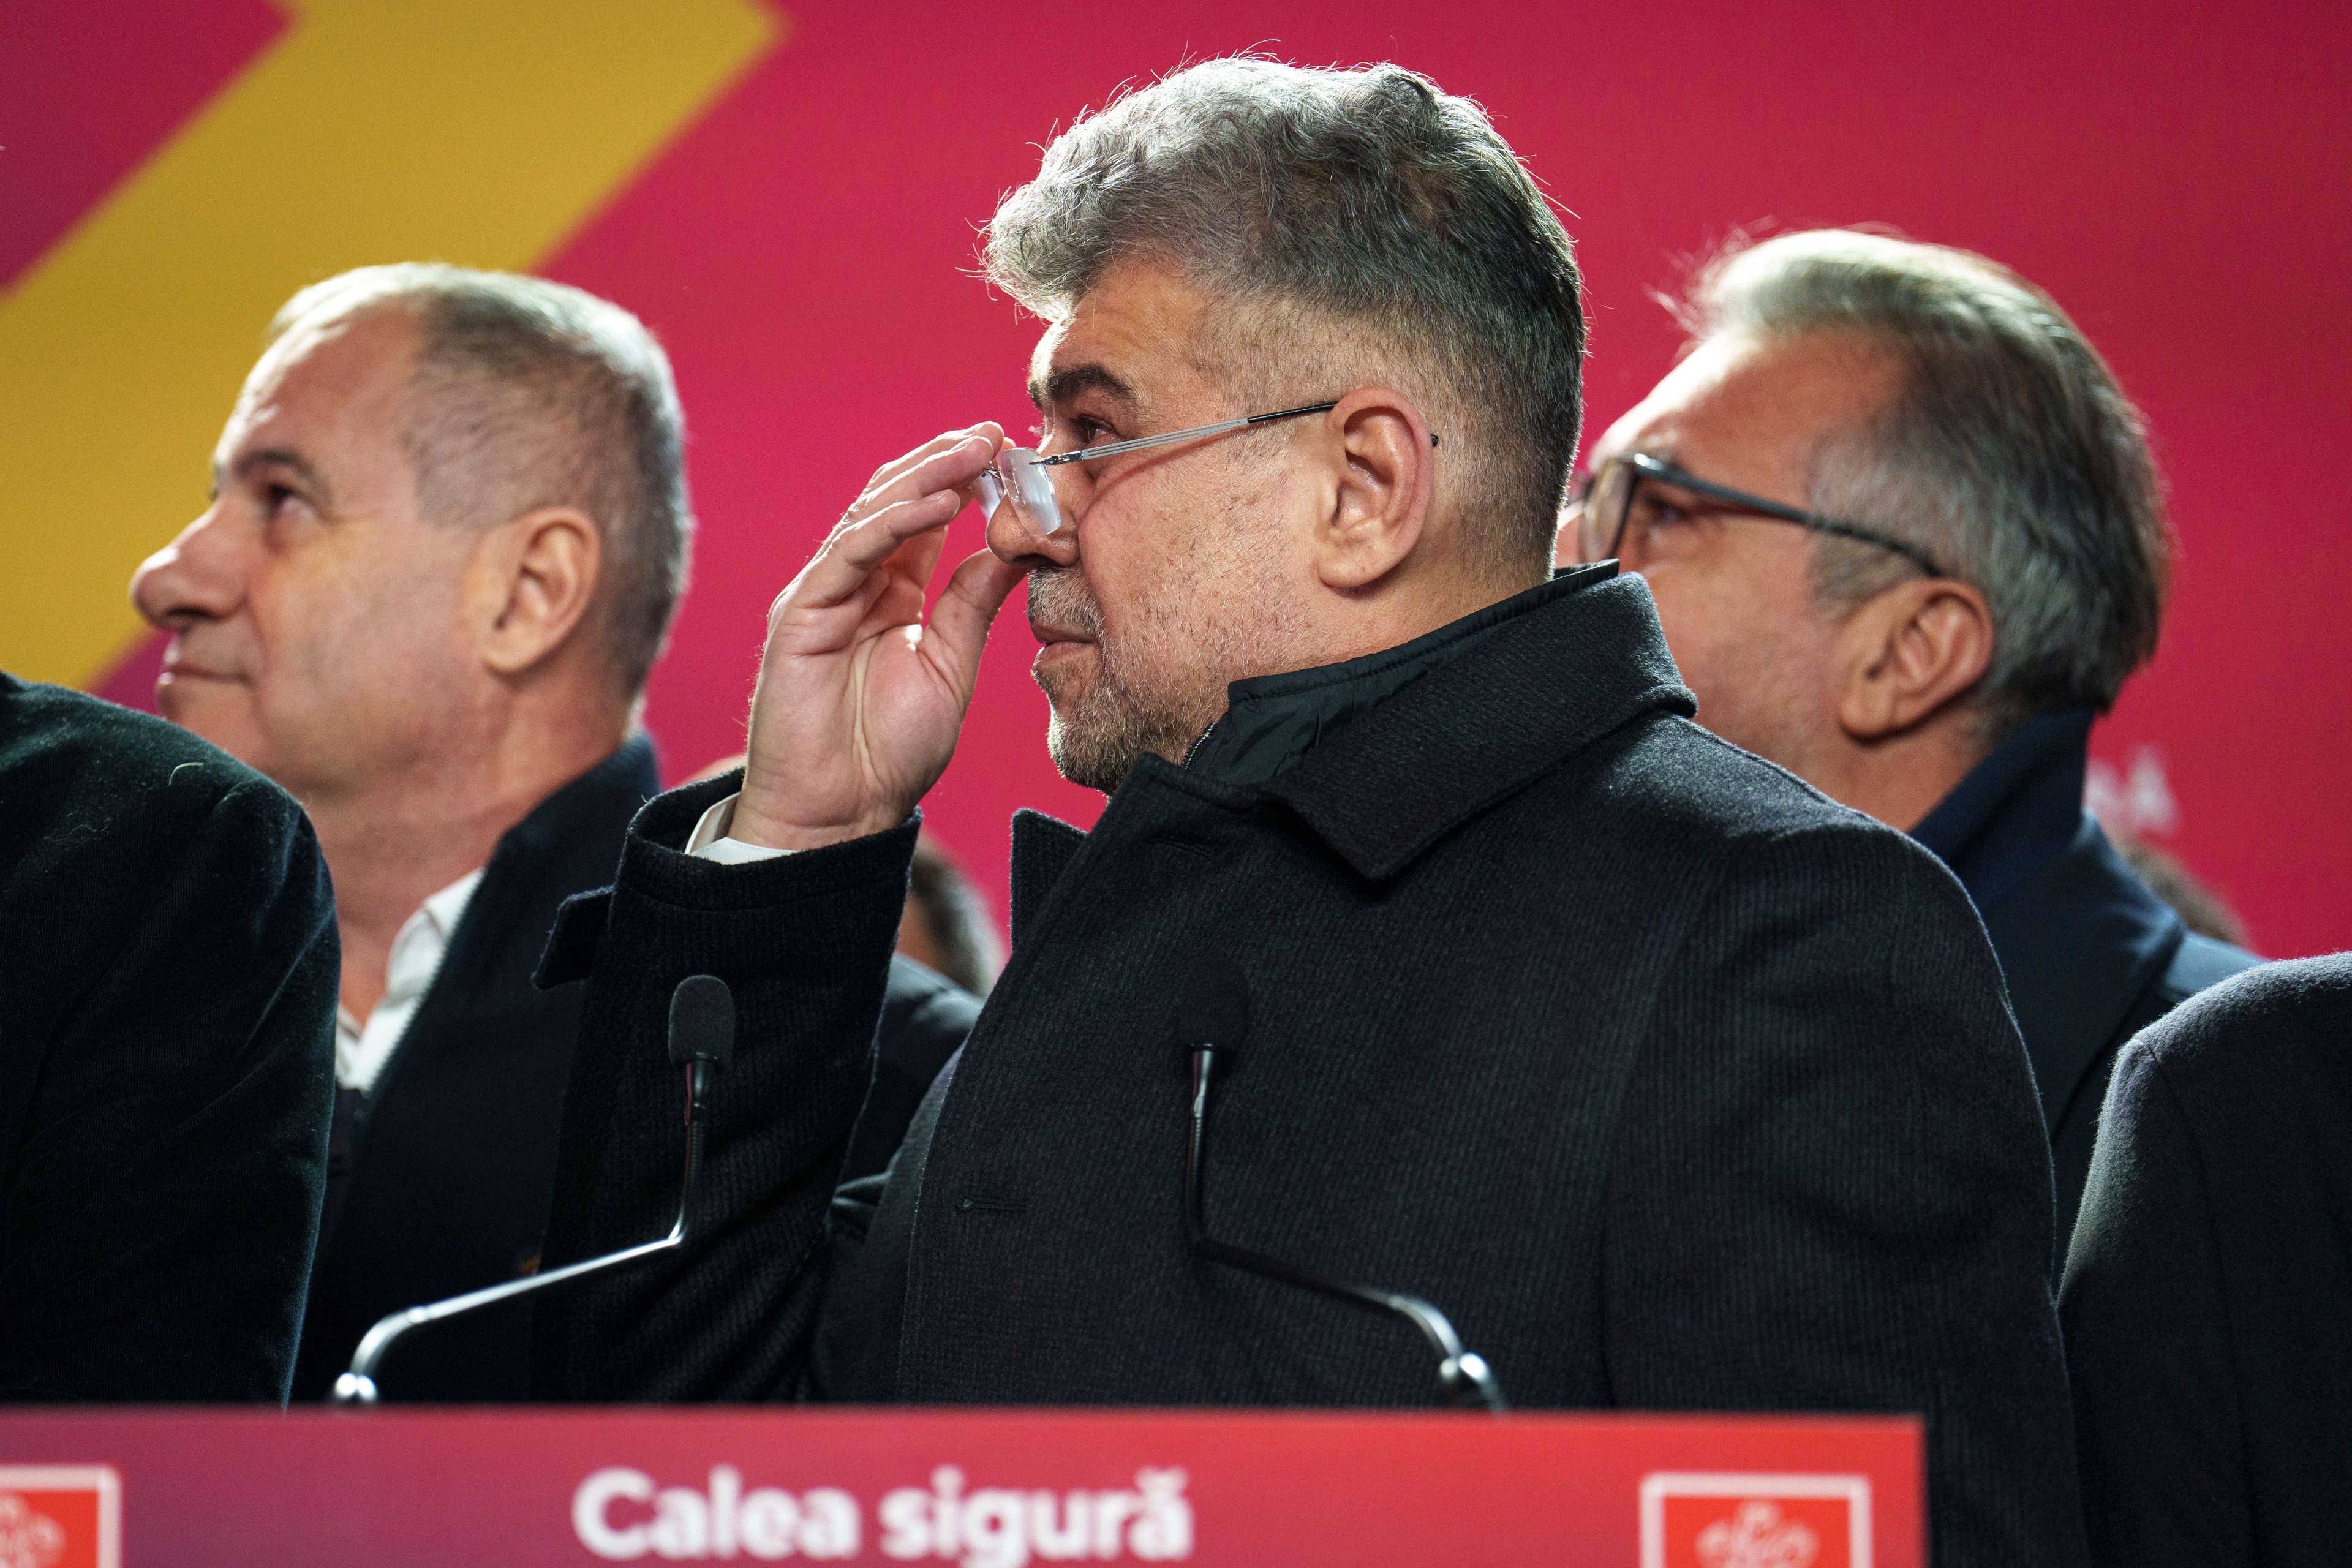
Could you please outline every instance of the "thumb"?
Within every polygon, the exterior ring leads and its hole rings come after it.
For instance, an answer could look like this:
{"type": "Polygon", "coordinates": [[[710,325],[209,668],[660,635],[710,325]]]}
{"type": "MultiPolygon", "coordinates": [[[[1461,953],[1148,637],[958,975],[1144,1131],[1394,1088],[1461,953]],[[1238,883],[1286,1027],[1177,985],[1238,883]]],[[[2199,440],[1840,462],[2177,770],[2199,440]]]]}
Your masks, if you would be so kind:
{"type": "Polygon", "coordinates": [[[1026,574],[1025,569],[1009,563],[984,548],[967,557],[953,572],[930,616],[923,646],[942,673],[950,677],[968,702],[976,681],[978,666],[992,623],[1013,589],[1026,574]]]}

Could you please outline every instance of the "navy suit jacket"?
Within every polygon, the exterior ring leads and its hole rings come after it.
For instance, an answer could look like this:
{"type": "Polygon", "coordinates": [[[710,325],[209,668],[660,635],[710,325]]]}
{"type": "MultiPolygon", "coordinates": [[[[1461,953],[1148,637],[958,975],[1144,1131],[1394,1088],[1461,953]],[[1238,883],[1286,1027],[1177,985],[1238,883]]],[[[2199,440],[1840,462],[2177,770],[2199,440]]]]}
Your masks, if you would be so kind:
{"type": "Polygon", "coordinates": [[[2013,1013],[2032,1065],[2052,1145],[2058,1222],[2053,1277],[2062,1267],[2086,1181],[2101,1109],[2120,1047],[2185,998],[2261,961],[2242,949],[2195,934],[2128,867],[2083,804],[2092,712],[2077,710],[2036,717],[2015,731],[1913,829],[1913,836],[1951,867],[1979,908],[2003,972],[2013,1013]]]}

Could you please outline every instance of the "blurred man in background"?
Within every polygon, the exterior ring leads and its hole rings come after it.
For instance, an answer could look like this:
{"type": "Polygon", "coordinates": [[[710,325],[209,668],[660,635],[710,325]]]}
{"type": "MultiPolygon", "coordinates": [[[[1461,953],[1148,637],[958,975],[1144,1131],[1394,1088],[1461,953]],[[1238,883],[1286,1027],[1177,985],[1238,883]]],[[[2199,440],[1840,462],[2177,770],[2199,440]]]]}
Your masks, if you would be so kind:
{"type": "Polygon", "coordinates": [[[919,838],[910,866],[908,900],[898,934],[898,951],[941,973],[972,994],[986,996],[1003,963],[1001,947],[989,910],[958,862],[927,833],[919,838]]]}
{"type": "Polygon", "coordinates": [[[2251,942],[2242,918],[2220,892],[2199,879],[2175,856],[2144,839],[2118,831],[2111,836],[2114,847],[2137,877],[2158,897],[2177,912],[2189,931],[2234,947],[2246,948],[2251,942]]]}
{"type": "Polygon", "coordinates": [[[1964,252],[1852,231],[1816,231],[1729,252],[1703,271],[1683,310],[1693,342],[1677,368],[1598,443],[1565,517],[1563,559],[1615,560],[1647,578],[1672,649],[1708,728],[1920,840],[1959,876],[1987,923],[2035,1071],[2056,1171],[2059,1262],[2080,1200],[2106,1080],[2120,1044],[2187,995],[2256,961],[2247,952],[2196,934],[2134,876],[2082,805],[2091,723],[2156,647],[2170,552],[2160,489],[2139,417],[2095,350],[2047,295],[1997,264],[1964,252]]]}

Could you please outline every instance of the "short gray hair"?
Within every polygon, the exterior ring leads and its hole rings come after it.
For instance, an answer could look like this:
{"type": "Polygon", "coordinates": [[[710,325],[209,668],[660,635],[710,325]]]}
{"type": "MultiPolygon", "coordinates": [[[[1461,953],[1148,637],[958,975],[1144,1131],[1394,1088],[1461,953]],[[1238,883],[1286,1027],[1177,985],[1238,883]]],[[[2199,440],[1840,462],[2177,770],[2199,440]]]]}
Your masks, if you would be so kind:
{"type": "Polygon", "coordinates": [[[1243,310],[1220,316],[1221,337],[1237,333],[1255,353],[1224,342],[1208,358],[1255,382],[1249,390],[1305,403],[1349,390],[1331,377],[1371,374],[1434,403],[1446,458],[1465,478],[1465,521],[1491,561],[1519,575],[1545,568],[1579,434],[1585,327],[1570,241],[1533,181],[1477,105],[1395,65],[1311,70],[1250,57],[1211,60],[1172,75],[1078,121],[1046,148],[1037,177],[1004,198],[987,231],[986,276],[1038,315],[1059,320],[1116,262],[1158,260],[1243,310]],[[1358,329],[1358,342],[1327,347],[1334,327],[1358,329]]]}
{"type": "Polygon", "coordinates": [[[268,337],[391,306],[414,312],[419,333],[417,381],[406,439],[425,512],[452,524],[488,526],[543,506],[577,506],[600,530],[606,564],[596,609],[615,681],[632,699],[640,692],[664,645],[688,571],[693,522],[685,475],[683,416],[667,355],[646,328],[629,311],[580,289],[535,278],[424,262],[356,268],[301,290],[278,311],[268,337]]]}
{"type": "MultiPolygon", "coordinates": [[[[1977,696],[1993,738],[2032,714],[2079,707],[2106,710],[2127,677],[2154,653],[2168,591],[2171,547],[2161,486],[2142,419],[2097,352],[2049,295],[2002,266],[1969,252],[1855,230],[1814,230],[1731,247],[1703,268],[1682,309],[1695,336],[1731,331],[1774,336],[1847,331],[1895,361],[1903,387],[1867,427],[1833,437],[1815,458],[1812,505],[1913,542],[1986,595],[1994,619],[1995,650],[1977,696]]],[[[1816,595],[1828,605],[1858,603],[1906,574],[1902,561],[1865,544],[1822,537],[1814,558],[1816,595]]]]}

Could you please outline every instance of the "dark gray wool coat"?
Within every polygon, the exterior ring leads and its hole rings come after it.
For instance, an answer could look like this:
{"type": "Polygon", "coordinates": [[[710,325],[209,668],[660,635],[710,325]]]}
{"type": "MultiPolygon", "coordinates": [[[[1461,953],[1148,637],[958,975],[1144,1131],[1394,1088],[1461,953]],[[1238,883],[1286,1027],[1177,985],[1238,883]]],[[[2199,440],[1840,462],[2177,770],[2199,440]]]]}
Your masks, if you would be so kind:
{"type": "Polygon", "coordinates": [[[1265,785],[1235,786],[1147,757],[1087,835],[1030,813],[1015,820],[1013,958],[962,1050],[914,1121],[864,1243],[833,1214],[834,1174],[865,1088],[915,827],[745,867],[688,858],[677,847],[724,782],[661,797],[636,820],[610,899],[576,907],[550,946],[549,976],[594,969],[561,1151],[551,1264],[660,1235],[676,1201],[680,1091],[662,1043],[670,989],[698,971],[734,987],[741,1030],[711,1121],[704,1247],[540,1309],[535,1391],[580,1400],[825,1398],[1034,1404],[1416,1405],[1434,1401],[1433,1364],[1412,1330],[1381,1315],[1200,1263],[1185,1248],[1180,1207],[1190,1080],[1170,1019],[1195,954],[1224,954],[1248,977],[1251,1041],[1216,1095],[1204,1191],[1212,1234],[1297,1265],[1436,1301],[1521,1407],[1923,1412],[1927,1419],[1932,1546],[1945,1568],[2082,1560],[2070,1412],[2047,1270],[2053,1224],[2050,1161],[2031,1075],[1982,928],[1957,881],[1923,849],[1696,727],[1643,584],[1599,570],[1563,577],[1387,655],[1234,688],[1235,711],[1276,689],[1364,679],[1403,659],[1424,672],[1313,742],[1265,785]]]}
{"type": "Polygon", "coordinates": [[[284,1403],[295,1358],[328,1169],[339,949],[329,872],[308,818],[284,790],[194,735],[152,716],[0,672],[0,1402],[284,1403]]]}

